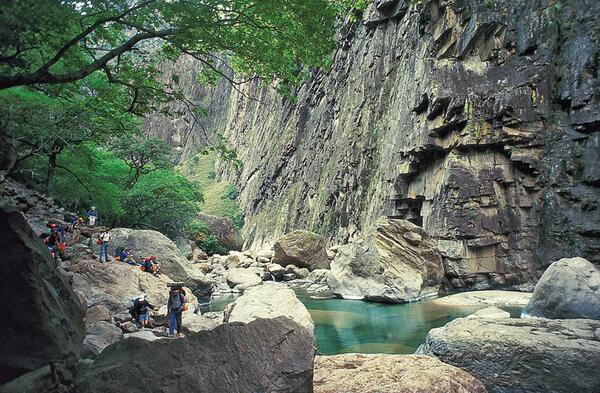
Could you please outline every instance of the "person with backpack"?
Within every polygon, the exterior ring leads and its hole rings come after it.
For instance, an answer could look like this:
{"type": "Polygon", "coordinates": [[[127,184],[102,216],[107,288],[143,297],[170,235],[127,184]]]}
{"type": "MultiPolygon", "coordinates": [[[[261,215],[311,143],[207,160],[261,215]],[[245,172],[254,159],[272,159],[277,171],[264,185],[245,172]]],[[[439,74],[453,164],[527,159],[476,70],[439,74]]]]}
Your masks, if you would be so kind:
{"type": "Polygon", "coordinates": [[[57,229],[57,225],[53,223],[48,223],[47,225],[50,229],[50,233],[44,233],[40,235],[40,237],[50,252],[55,262],[58,264],[59,260],[59,256],[58,254],[60,241],[61,239],[60,233],[57,229]]]}
{"type": "Polygon", "coordinates": [[[149,310],[157,310],[157,307],[151,304],[147,300],[147,295],[143,294],[134,300],[134,305],[135,315],[137,315],[137,320],[142,325],[142,329],[148,327],[149,323],[149,310]]]}
{"type": "Polygon", "coordinates": [[[93,206],[88,210],[87,214],[89,226],[95,226],[97,221],[98,213],[95,206],[93,206]]]}
{"type": "Polygon", "coordinates": [[[105,263],[110,261],[108,254],[108,247],[111,241],[111,237],[110,230],[111,229],[101,232],[98,239],[98,244],[100,245],[99,258],[100,263],[103,263],[102,258],[104,254],[105,259],[105,263]]]}
{"type": "Polygon", "coordinates": [[[169,293],[169,298],[167,308],[169,319],[169,337],[181,337],[182,321],[182,312],[187,310],[187,302],[185,296],[185,292],[182,287],[178,287],[172,286],[169,293]],[[174,336],[175,331],[178,333],[174,336]]]}

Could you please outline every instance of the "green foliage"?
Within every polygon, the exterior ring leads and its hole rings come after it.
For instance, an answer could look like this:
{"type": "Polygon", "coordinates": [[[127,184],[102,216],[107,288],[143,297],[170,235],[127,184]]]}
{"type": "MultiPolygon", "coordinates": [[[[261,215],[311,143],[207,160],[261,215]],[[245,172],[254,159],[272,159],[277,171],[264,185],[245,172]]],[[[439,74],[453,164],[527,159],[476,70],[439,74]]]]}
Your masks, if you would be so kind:
{"type": "Polygon", "coordinates": [[[238,192],[233,185],[225,181],[217,181],[216,176],[215,167],[216,161],[219,157],[218,153],[214,151],[205,155],[201,154],[192,157],[178,167],[178,170],[189,179],[191,179],[199,186],[203,193],[204,197],[204,201],[201,205],[201,211],[205,213],[217,216],[230,218],[236,227],[241,228],[244,224],[244,216],[236,200],[238,192]]]}
{"type": "Polygon", "coordinates": [[[197,219],[193,219],[186,224],[185,229],[185,233],[190,239],[194,239],[201,238],[208,236],[209,232],[208,225],[204,221],[197,219]]]}
{"type": "Polygon", "coordinates": [[[172,167],[170,146],[164,140],[157,138],[148,138],[138,134],[134,134],[119,138],[114,138],[112,142],[112,149],[119,157],[125,161],[130,168],[129,179],[127,183],[127,188],[131,188],[141,176],[160,169],[166,169],[172,167]]]}
{"type": "Polygon", "coordinates": [[[234,185],[229,185],[225,191],[221,198],[225,199],[236,200],[237,196],[238,198],[238,192],[234,185]]]}
{"type": "Polygon", "coordinates": [[[199,242],[200,248],[209,255],[218,254],[223,255],[227,254],[228,250],[223,246],[220,243],[216,236],[212,234],[210,234],[203,240],[199,242]]]}

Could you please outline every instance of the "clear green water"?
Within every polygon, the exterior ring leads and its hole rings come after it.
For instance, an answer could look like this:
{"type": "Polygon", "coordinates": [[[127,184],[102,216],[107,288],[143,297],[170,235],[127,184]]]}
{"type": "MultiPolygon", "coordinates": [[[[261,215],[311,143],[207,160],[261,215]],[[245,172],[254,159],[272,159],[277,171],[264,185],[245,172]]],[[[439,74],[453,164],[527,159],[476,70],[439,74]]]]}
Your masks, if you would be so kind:
{"type": "MultiPolygon", "coordinates": [[[[315,324],[315,332],[318,352],[326,355],[351,352],[368,353],[383,353],[402,354],[413,353],[424,340],[430,329],[440,327],[457,318],[464,317],[483,307],[456,307],[435,305],[431,300],[404,304],[382,304],[351,300],[335,299],[315,299],[312,294],[299,289],[295,291],[309,311],[315,324]]],[[[235,300],[235,296],[223,296],[212,301],[208,308],[211,311],[220,311],[227,304],[235,300]]],[[[522,308],[503,308],[510,313],[512,317],[519,317],[522,308]]]]}

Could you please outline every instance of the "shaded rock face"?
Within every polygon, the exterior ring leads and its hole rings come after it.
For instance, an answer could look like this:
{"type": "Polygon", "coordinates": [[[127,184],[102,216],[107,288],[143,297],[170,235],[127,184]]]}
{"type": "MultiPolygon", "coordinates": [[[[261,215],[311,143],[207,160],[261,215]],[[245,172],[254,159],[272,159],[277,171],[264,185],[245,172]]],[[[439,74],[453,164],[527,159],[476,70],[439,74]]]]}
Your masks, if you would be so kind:
{"type": "Polygon", "coordinates": [[[219,217],[207,214],[201,213],[197,217],[206,223],[210,232],[211,233],[216,236],[220,244],[227,248],[228,250],[241,251],[243,245],[243,241],[239,229],[235,227],[233,221],[224,217],[219,217]]]}
{"type": "Polygon", "coordinates": [[[392,219],[380,219],[376,227],[363,241],[339,247],[329,273],[327,283],[332,293],[347,298],[363,299],[381,302],[406,302],[420,299],[428,295],[436,295],[443,278],[442,258],[434,243],[422,229],[409,221],[392,219]]]}
{"type": "Polygon", "coordinates": [[[306,268],[310,270],[319,269],[329,269],[329,260],[326,250],[326,238],[306,230],[296,230],[277,239],[273,247],[274,251],[273,263],[276,263],[285,266],[292,264],[302,268],[306,268]]]}
{"type": "Polygon", "coordinates": [[[524,392],[535,393],[559,392],[569,393],[574,392],[589,393],[598,392],[600,388],[600,375],[597,371],[600,366],[600,321],[585,319],[559,320],[537,319],[520,319],[470,318],[454,320],[441,328],[431,330],[424,343],[416,352],[438,357],[443,362],[463,369],[484,383],[489,392],[502,393],[524,392]]]}
{"type": "Polygon", "coordinates": [[[180,280],[184,281],[187,277],[184,267],[188,262],[180,252],[175,243],[160,232],[149,230],[136,230],[124,228],[118,228],[111,231],[112,239],[111,246],[109,249],[109,253],[116,247],[120,246],[126,248],[130,248],[135,256],[148,257],[153,255],[157,257],[157,261],[161,263],[161,271],[170,277],[174,280],[180,280]]]}
{"type": "Polygon", "coordinates": [[[307,393],[313,391],[313,362],[315,350],[312,336],[302,327],[289,319],[280,317],[275,319],[260,319],[247,324],[232,323],[220,326],[213,330],[190,334],[185,339],[148,341],[136,338],[129,338],[108,348],[99,355],[91,369],[81,376],[76,389],[80,393],[110,392],[144,393],[148,391],[148,385],[131,376],[132,370],[151,370],[153,377],[151,382],[153,390],[168,393],[251,393],[262,392],[285,393],[307,393]]]}
{"type": "Polygon", "coordinates": [[[106,321],[99,321],[91,324],[87,329],[87,334],[83,342],[84,348],[82,352],[82,357],[87,358],[94,358],[102,352],[106,347],[123,339],[123,333],[120,328],[106,321]]]}
{"type": "Polygon", "coordinates": [[[562,1],[559,11],[550,0],[514,1],[437,0],[417,2],[386,0],[369,4],[361,22],[340,31],[341,48],[335,52],[332,70],[317,72],[298,89],[296,102],[289,102],[255,82],[241,86],[241,93],[232,90],[216,120],[244,164],[241,173],[223,163],[218,174],[236,183],[246,219],[242,234],[254,250],[273,243],[279,236],[298,228],[313,230],[340,244],[347,242],[384,215],[411,220],[421,226],[440,244],[451,287],[482,288],[508,286],[537,278],[537,271],[563,257],[578,255],[600,264],[600,193],[599,144],[600,105],[597,38],[600,21],[599,2],[591,0],[562,1]]]}
{"type": "Polygon", "coordinates": [[[525,309],[523,314],[540,317],[560,319],[585,318],[600,320],[600,271],[590,262],[582,258],[565,258],[551,264],[542,276],[536,285],[531,299],[525,309]]]}
{"type": "Polygon", "coordinates": [[[487,393],[486,389],[482,383],[474,377],[459,368],[442,363],[435,357],[420,355],[343,354],[334,356],[317,356],[315,360],[314,393],[363,393],[375,391],[379,393],[415,392],[440,393],[487,393]]]}
{"type": "Polygon", "coordinates": [[[30,371],[46,366],[51,362],[64,364],[68,368],[74,367],[82,347],[85,330],[83,319],[84,312],[79,300],[56,266],[47,249],[27,223],[23,215],[15,209],[3,206],[0,210],[0,249],[2,273],[0,277],[0,313],[7,323],[3,323],[0,328],[0,384],[6,382],[30,371]]]}
{"type": "Polygon", "coordinates": [[[311,335],[314,334],[314,323],[309,312],[296,296],[293,290],[282,285],[273,284],[271,285],[263,285],[247,289],[242,296],[229,306],[227,322],[242,322],[247,323],[260,318],[274,318],[279,316],[283,316],[292,319],[305,328],[311,335]]]}

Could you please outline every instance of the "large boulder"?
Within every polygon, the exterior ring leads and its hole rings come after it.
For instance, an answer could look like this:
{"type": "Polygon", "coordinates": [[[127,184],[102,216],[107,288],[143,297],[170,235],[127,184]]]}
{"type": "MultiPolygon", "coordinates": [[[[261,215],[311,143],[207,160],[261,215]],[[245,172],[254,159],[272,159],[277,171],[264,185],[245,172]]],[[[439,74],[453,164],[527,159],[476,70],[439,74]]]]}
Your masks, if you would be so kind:
{"type": "Polygon", "coordinates": [[[487,392],[483,384],[474,377],[461,369],[443,363],[434,357],[418,355],[356,354],[355,353],[330,356],[317,356],[315,360],[314,393],[364,393],[369,392],[388,393],[405,392],[450,393],[483,393],[487,392]]]}
{"type": "Polygon", "coordinates": [[[490,392],[504,393],[521,392],[535,393],[564,392],[592,393],[600,391],[600,327],[600,321],[580,319],[565,320],[529,319],[461,318],[453,321],[444,326],[430,331],[425,342],[416,352],[435,356],[445,363],[453,365],[467,371],[484,383],[490,392]]]}
{"type": "Polygon", "coordinates": [[[78,391],[89,393],[111,392],[144,393],[149,391],[149,383],[152,391],[168,393],[254,393],[259,392],[282,393],[305,393],[313,391],[313,362],[315,350],[312,336],[298,324],[287,318],[257,320],[247,324],[234,323],[222,325],[212,330],[189,334],[186,338],[177,340],[157,340],[152,342],[137,338],[128,338],[104,350],[89,370],[81,375],[77,385],[78,391]],[[141,384],[139,378],[132,377],[132,370],[151,370],[151,380],[141,384]]]}
{"type": "Polygon", "coordinates": [[[293,290],[283,285],[277,284],[268,284],[247,289],[242,296],[229,306],[228,313],[228,322],[242,322],[246,323],[261,318],[274,318],[279,316],[283,316],[294,320],[313,334],[314,330],[314,324],[310,314],[302,302],[298,299],[293,290]]]}
{"type": "Polygon", "coordinates": [[[75,367],[80,353],[85,332],[83,319],[85,314],[79,300],[58,269],[45,246],[32,230],[21,213],[14,208],[0,206],[0,264],[1,268],[0,281],[0,314],[5,322],[0,325],[0,384],[32,371],[46,366],[50,363],[63,364],[68,368],[75,367]]]}
{"type": "Polygon", "coordinates": [[[234,268],[235,269],[228,270],[226,274],[226,280],[229,287],[234,288],[238,290],[243,291],[250,287],[262,284],[262,279],[250,269],[234,268]]]}
{"type": "Polygon", "coordinates": [[[285,266],[292,264],[302,268],[306,268],[310,270],[319,269],[328,269],[330,262],[327,256],[326,247],[326,239],[322,236],[306,230],[296,230],[279,238],[274,245],[274,254],[272,262],[285,266]]]}
{"type": "Polygon", "coordinates": [[[578,258],[563,258],[551,264],[546,270],[536,285],[532,297],[525,309],[523,314],[539,317],[562,319],[581,318],[600,319],[600,272],[592,263],[585,259],[577,257],[578,258]]]}
{"type": "MultiPolygon", "coordinates": [[[[169,289],[167,285],[174,281],[163,274],[157,277],[142,271],[137,267],[120,262],[111,262],[105,265],[103,270],[96,260],[78,259],[65,261],[65,268],[74,274],[73,281],[73,287],[76,293],[86,301],[88,307],[102,305],[108,308],[112,314],[127,314],[127,310],[132,304],[132,300],[142,294],[147,294],[149,302],[158,307],[167,304],[169,289]]],[[[185,291],[189,302],[195,307],[199,301],[189,289],[185,291]]]]}
{"type": "Polygon", "coordinates": [[[198,219],[206,223],[209,231],[212,234],[217,238],[220,244],[229,250],[241,251],[243,244],[243,240],[239,230],[230,219],[223,217],[219,217],[203,213],[199,213],[198,219]]]}
{"type": "Polygon", "coordinates": [[[434,243],[421,228],[406,220],[390,219],[382,218],[376,223],[376,227],[368,232],[363,240],[343,246],[340,246],[332,263],[327,283],[333,293],[344,298],[363,299],[372,301],[397,303],[418,300],[429,295],[437,294],[444,274],[441,256],[434,243]]]}
{"type": "Polygon", "coordinates": [[[83,342],[84,348],[82,356],[86,358],[94,358],[100,354],[106,347],[123,339],[123,333],[120,328],[106,321],[100,321],[91,324],[87,330],[87,334],[83,342]]]}
{"type": "Polygon", "coordinates": [[[124,228],[116,228],[111,231],[112,238],[111,249],[111,253],[114,247],[122,247],[131,249],[134,256],[138,257],[157,256],[157,261],[161,263],[161,271],[172,279],[178,281],[183,281],[187,278],[187,274],[184,268],[189,262],[181,253],[176,244],[160,232],[149,230],[136,230],[124,228]]]}
{"type": "Polygon", "coordinates": [[[209,302],[211,296],[215,289],[214,282],[210,278],[205,275],[201,269],[197,268],[187,268],[188,276],[186,281],[186,285],[197,298],[200,303],[205,303],[209,302]]]}

